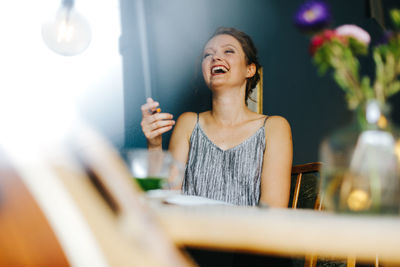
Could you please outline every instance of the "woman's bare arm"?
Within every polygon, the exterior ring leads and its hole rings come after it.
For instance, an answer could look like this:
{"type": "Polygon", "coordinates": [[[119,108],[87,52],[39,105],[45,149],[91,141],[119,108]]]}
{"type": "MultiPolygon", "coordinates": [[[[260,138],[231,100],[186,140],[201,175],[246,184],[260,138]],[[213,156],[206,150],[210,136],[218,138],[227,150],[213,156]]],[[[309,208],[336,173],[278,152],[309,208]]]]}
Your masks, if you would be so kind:
{"type": "Polygon", "coordinates": [[[184,164],[186,163],[188,156],[189,148],[190,136],[195,125],[197,120],[196,113],[186,112],[179,116],[172,134],[170,140],[169,146],[169,150],[175,159],[184,164]]]}
{"type": "Polygon", "coordinates": [[[293,154],[291,128],[289,124],[285,118],[278,116],[272,116],[267,120],[265,128],[266,134],[266,146],[264,156],[261,180],[261,194],[260,201],[266,203],[270,206],[275,207],[281,207],[285,208],[288,206],[290,190],[290,185],[292,161],[293,154]]]}
{"type": "MultiPolygon", "coordinates": [[[[187,112],[179,116],[174,129],[171,136],[169,146],[169,150],[175,160],[179,161],[184,167],[188,159],[189,150],[190,142],[190,137],[193,130],[197,121],[197,117],[196,113],[187,112]]],[[[181,182],[175,187],[176,189],[181,188],[181,182]]]]}

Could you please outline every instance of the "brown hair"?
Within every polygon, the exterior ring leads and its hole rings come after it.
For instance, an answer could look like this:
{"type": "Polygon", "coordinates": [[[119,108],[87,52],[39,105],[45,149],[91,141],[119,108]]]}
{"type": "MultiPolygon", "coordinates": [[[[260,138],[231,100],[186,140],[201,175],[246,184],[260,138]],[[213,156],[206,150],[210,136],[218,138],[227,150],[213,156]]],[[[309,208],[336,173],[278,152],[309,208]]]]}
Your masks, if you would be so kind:
{"type": "Polygon", "coordinates": [[[245,33],[239,30],[234,28],[224,27],[219,27],[209,39],[209,40],[218,35],[222,35],[224,34],[229,35],[233,37],[238,40],[241,45],[244,52],[247,65],[253,64],[256,66],[256,70],[255,75],[247,79],[245,96],[245,100],[246,104],[249,97],[253,90],[256,86],[260,79],[259,70],[261,66],[258,61],[257,54],[257,50],[251,38],[245,33]]]}

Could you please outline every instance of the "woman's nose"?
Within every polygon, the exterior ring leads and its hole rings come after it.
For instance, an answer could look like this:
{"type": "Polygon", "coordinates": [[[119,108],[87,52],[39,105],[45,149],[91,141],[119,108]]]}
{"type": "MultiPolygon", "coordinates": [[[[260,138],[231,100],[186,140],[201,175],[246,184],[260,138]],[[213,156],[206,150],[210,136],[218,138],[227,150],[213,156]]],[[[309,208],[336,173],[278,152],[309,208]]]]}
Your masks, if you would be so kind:
{"type": "Polygon", "coordinates": [[[220,53],[215,53],[212,58],[213,61],[217,61],[222,59],[222,55],[221,57],[220,53]]]}

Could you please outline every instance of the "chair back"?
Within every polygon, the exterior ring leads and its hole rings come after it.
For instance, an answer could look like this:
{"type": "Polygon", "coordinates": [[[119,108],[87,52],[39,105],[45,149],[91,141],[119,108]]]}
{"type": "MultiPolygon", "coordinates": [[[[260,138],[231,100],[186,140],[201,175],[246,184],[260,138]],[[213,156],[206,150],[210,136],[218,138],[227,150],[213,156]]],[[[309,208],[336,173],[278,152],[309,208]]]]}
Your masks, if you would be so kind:
{"type": "Polygon", "coordinates": [[[314,162],[298,165],[292,166],[291,191],[289,204],[291,208],[304,208],[320,210],[321,208],[321,200],[319,192],[320,180],[320,174],[321,162],[314,162]]]}
{"type": "MultiPolygon", "coordinates": [[[[320,176],[321,162],[314,162],[298,165],[292,166],[291,177],[291,190],[290,196],[289,207],[294,209],[301,208],[320,210],[322,209],[321,199],[319,191],[320,183],[320,176]]],[[[306,255],[304,261],[304,267],[315,267],[317,263],[317,255],[306,255]]]]}

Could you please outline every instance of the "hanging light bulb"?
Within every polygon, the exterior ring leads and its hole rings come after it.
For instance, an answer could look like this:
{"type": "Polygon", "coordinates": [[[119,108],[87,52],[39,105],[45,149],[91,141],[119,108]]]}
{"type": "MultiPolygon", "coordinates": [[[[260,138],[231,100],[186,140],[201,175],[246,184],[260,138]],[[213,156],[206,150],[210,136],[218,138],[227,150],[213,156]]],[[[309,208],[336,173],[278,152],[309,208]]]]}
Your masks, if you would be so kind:
{"type": "Polygon", "coordinates": [[[74,56],[84,51],[89,45],[91,38],[91,30],[88,21],[79,12],[74,9],[74,0],[62,0],[61,6],[57,12],[56,16],[45,22],[42,26],[42,36],[45,43],[50,49],[59,54],[66,56],[74,56]]]}

